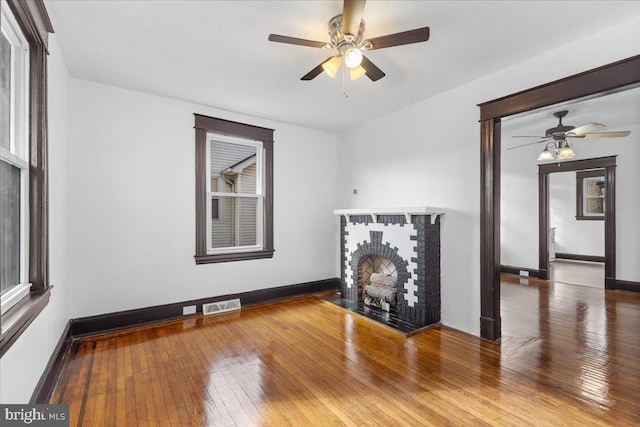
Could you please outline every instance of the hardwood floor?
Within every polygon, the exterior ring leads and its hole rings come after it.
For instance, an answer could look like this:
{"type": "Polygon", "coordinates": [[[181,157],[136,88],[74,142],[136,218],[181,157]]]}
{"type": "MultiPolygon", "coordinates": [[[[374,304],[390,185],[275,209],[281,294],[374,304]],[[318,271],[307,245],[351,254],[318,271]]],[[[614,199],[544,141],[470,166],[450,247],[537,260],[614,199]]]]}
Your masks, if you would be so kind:
{"type": "Polygon", "coordinates": [[[549,262],[549,279],[552,281],[583,286],[587,286],[604,289],[604,263],[598,262],[592,262],[569,260],[559,259],[549,262]]]}
{"type": "Polygon", "coordinates": [[[50,403],[70,403],[71,425],[91,426],[171,425],[175,426],[320,425],[512,425],[553,426],[640,425],[640,296],[562,284],[505,277],[502,286],[503,341],[500,346],[442,326],[409,339],[321,300],[328,295],[315,295],[247,308],[232,314],[188,319],[75,341],[50,403]]]}

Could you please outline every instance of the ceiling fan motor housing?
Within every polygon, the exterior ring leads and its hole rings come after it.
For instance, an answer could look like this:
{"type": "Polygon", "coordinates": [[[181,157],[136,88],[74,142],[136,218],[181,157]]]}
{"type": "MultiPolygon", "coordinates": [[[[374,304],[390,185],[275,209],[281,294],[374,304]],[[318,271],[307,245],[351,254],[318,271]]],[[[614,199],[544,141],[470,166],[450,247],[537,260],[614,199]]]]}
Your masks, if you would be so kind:
{"type": "Polygon", "coordinates": [[[575,129],[575,126],[570,126],[560,125],[546,130],[545,136],[548,137],[557,136],[561,136],[565,133],[575,129]]]}
{"type": "Polygon", "coordinates": [[[365,21],[361,19],[358,34],[352,36],[356,37],[352,40],[346,40],[345,35],[342,31],[342,21],[343,15],[341,14],[334,17],[329,21],[328,28],[328,32],[332,44],[336,49],[342,44],[347,43],[355,45],[359,45],[362,41],[363,35],[365,28],[365,21]]]}
{"type": "Polygon", "coordinates": [[[562,118],[568,114],[567,109],[562,111],[558,111],[553,114],[557,119],[558,117],[559,122],[557,126],[546,130],[545,135],[547,137],[551,137],[556,136],[563,137],[563,134],[572,130],[575,129],[575,126],[565,126],[562,122],[562,118]]]}

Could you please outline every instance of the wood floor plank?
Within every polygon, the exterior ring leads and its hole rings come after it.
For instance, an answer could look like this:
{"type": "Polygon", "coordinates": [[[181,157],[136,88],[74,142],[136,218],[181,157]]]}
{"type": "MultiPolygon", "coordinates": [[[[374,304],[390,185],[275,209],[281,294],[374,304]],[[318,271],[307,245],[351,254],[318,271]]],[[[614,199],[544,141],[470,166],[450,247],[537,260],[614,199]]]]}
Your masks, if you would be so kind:
{"type": "Polygon", "coordinates": [[[315,295],[251,307],[224,315],[192,318],[74,341],[50,403],[70,403],[71,425],[145,426],[150,425],[208,426],[395,425],[520,425],[525,426],[558,425],[594,426],[611,425],[640,425],[640,332],[640,296],[532,279],[504,278],[502,285],[503,338],[498,345],[444,326],[407,338],[325,302],[315,295]]]}

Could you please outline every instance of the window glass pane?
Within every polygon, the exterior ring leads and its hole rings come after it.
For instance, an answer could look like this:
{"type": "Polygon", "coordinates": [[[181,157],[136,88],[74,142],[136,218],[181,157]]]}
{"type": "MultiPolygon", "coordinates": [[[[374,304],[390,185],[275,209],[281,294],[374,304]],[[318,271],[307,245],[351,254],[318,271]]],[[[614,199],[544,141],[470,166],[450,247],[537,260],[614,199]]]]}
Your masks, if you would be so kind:
{"type": "Polygon", "coordinates": [[[220,219],[219,214],[219,200],[217,197],[213,197],[211,201],[211,219],[216,220],[220,219]]]}
{"type": "Polygon", "coordinates": [[[219,209],[219,220],[211,222],[211,234],[212,248],[216,248],[246,246],[253,246],[257,244],[257,239],[258,199],[254,197],[218,197],[219,209]]]}
{"type": "Polygon", "coordinates": [[[604,199],[602,198],[587,198],[586,201],[586,210],[585,214],[604,214],[604,199]]]}
{"type": "Polygon", "coordinates": [[[587,197],[599,196],[603,196],[604,186],[604,178],[595,178],[593,179],[585,179],[585,191],[587,197]]]}
{"type": "Polygon", "coordinates": [[[10,125],[11,107],[11,46],[4,34],[1,34],[0,41],[0,139],[0,146],[10,151],[10,133],[11,129],[10,125]]]}
{"type": "Polygon", "coordinates": [[[20,181],[21,173],[20,169],[3,161],[0,161],[0,295],[19,284],[20,278],[20,181]]]}
{"type": "Polygon", "coordinates": [[[211,191],[254,194],[256,193],[256,168],[257,150],[255,146],[250,146],[225,142],[215,141],[211,141],[211,174],[212,184],[214,179],[222,180],[223,185],[219,185],[217,190],[212,187],[211,191]]]}

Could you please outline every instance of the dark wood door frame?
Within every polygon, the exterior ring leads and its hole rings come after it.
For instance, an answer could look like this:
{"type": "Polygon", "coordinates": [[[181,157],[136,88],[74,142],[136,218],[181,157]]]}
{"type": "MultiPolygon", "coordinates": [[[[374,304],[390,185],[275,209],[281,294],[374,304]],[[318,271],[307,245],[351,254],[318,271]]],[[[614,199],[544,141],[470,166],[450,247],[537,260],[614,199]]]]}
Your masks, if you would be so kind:
{"type": "Polygon", "coordinates": [[[480,329],[481,337],[494,342],[501,337],[500,298],[500,124],[501,118],[575,99],[618,89],[640,83],[640,54],[633,57],[507,96],[480,104],[481,148],[481,190],[480,265],[481,308],[480,329]]]}
{"type": "Polygon", "coordinates": [[[580,171],[594,169],[604,169],[605,179],[605,249],[605,289],[616,289],[616,224],[615,201],[615,182],[616,156],[605,157],[539,165],[539,256],[539,279],[548,280],[549,274],[549,175],[558,172],[580,171]]]}

